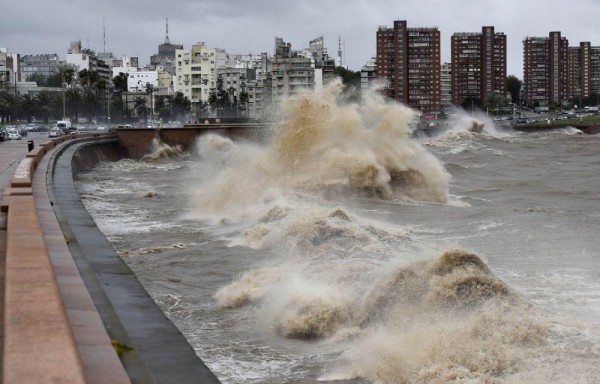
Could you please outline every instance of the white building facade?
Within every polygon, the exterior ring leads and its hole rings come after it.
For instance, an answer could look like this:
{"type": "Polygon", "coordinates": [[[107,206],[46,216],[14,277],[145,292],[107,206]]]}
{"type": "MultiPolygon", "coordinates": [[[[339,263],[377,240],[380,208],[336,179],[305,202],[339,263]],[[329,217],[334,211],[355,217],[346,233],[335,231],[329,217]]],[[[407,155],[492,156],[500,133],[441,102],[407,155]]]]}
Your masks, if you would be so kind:
{"type": "Polygon", "coordinates": [[[204,103],[208,101],[211,90],[216,89],[217,84],[217,69],[226,67],[227,55],[224,49],[216,48],[209,48],[202,41],[192,46],[190,50],[180,49],[176,49],[176,80],[174,86],[176,92],[180,92],[190,100],[193,110],[199,106],[200,102],[204,103]]]}
{"type": "Polygon", "coordinates": [[[376,88],[379,83],[377,79],[377,66],[375,58],[371,58],[369,62],[362,67],[361,72],[361,78],[360,89],[361,97],[365,97],[370,91],[376,88]]]}

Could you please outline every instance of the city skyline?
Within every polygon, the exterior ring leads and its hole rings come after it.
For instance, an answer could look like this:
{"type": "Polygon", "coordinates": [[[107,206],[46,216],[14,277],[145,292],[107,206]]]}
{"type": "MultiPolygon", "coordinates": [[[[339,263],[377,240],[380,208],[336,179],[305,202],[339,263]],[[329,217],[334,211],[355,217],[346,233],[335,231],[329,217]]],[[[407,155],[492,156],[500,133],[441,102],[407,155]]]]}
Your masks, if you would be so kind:
{"type": "Polygon", "coordinates": [[[186,49],[198,41],[205,41],[208,46],[221,48],[232,54],[239,54],[267,52],[273,54],[275,37],[282,37],[296,49],[306,48],[310,40],[323,35],[330,56],[337,57],[338,37],[342,38],[344,63],[349,69],[357,71],[375,55],[377,28],[382,25],[391,26],[395,20],[407,20],[413,27],[438,27],[441,35],[441,62],[450,62],[450,38],[455,32],[479,32],[482,26],[494,26],[496,31],[507,34],[508,74],[523,78],[523,39],[528,36],[548,36],[549,31],[561,31],[571,46],[578,46],[580,41],[590,41],[592,45],[600,45],[600,29],[596,28],[595,16],[600,9],[600,4],[590,0],[575,0],[570,2],[533,0],[524,4],[515,0],[495,1],[474,5],[462,0],[443,2],[436,0],[424,0],[413,6],[404,6],[392,1],[369,3],[363,1],[297,2],[284,1],[273,3],[263,0],[253,2],[205,0],[201,1],[181,0],[177,4],[152,1],[137,4],[110,0],[98,3],[87,0],[75,3],[59,0],[49,3],[38,0],[29,0],[23,3],[8,3],[2,13],[8,16],[0,26],[0,46],[19,54],[56,53],[64,59],[70,42],[80,40],[84,47],[100,52],[105,51],[119,55],[138,56],[141,65],[148,64],[150,57],[165,38],[165,18],[169,18],[169,38],[172,43],[183,44],[186,49]]]}

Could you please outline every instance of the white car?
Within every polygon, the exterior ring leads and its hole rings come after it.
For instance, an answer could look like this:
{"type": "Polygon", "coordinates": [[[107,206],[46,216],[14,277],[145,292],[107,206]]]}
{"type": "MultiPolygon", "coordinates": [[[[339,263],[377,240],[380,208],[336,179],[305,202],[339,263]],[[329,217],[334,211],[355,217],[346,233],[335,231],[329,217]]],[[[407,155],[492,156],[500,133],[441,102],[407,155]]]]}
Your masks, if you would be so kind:
{"type": "Polygon", "coordinates": [[[53,129],[49,131],[49,136],[50,138],[55,137],[59,137],[63,135],[63,131],[58,129],[53,129]]]}
{"type": "Polygon", "coordinates": [[[22,138],[21,134],[17,131],[12,131],[8,132],[8,139],[11,140],[21,140],[22,138]]]}

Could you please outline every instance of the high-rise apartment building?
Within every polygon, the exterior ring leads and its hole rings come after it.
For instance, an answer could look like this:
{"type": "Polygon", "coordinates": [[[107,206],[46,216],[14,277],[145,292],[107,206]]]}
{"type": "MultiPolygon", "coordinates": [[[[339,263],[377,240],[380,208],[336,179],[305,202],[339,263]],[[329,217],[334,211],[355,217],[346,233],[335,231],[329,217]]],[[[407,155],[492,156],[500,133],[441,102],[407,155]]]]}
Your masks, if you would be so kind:
{"type": "Polygon", "coordinates": [[[441,67],[441,106],[442,112],[447,113],[451,111],[452,105],[452,67],[450,63],[443,63],[441,67]]]}
{"type": "Polygon", "coordinates": [[[534,106],[547,107],[558,104],[567,104],[570,95],[569,88],[569,53],[568,40],[561,36],[561,32],[550,32],[549,37],[528,37],[523,40],[524,52],[524,75],[525,101],[529,104],[534,106]]]}
{"type": "Polygon", "coordinates": [[[335,71],[335,59],[327,54],[327,48],[324,47],[324,38],[321,36],[310,41],[308,50],[314,59],[315,75],[315,89],[321,88],[321,86],[326,85],[338,77],[335,71]],[[317,81],[317,76],[320,71],[321,81],[317,81]]]}
{"type": "Polygon", "coordinates": [[[376,62],[375,58],[371,58],[369,62],[362,67],[361,72],[361,77],[360,92],[362,97],[364,97],[370,92],[377,87],[377,77],[376,62]]]}
{"type": "Polygon", "coordinates": [[[452,76],[452,102],[460,105],[466,98],[478,99],[482,104],[490,94],[506,95],[507,89],[507,76],[506,35],[502,33],[496,33],[493,26],[484,26],[481,33],[454,33],[451,38],[452,76]]]}
{"type": "Polygon", "coordinates": [[[314,59],[310,52],[305,56],[300,52],[291,50],[291,43],[285,43],[282,38],[277,37],[275,40],[275,54],[271,64],[272,86],[272,98],[279,98],[297,94],[303,91],[315,89],[315,76],[314,59]]]}
{"type": "Polygon", "coordinates": [[[436,28],[407,28],[407,21],[394,21],[393,29],[385,26],[379,27],[376,36],[377,55],[376,53],[377,77],[387,82],[386,94],[390,97],[402,102],[424,113],[431,114],[436,114],[440,112],[441,105],[440,42],[440,31],[436,28]]]}
{"type": "Polygon", "coordinates": [[[583,94],[582,89],[582,65],[582,51],[583,51],[582,47],[569,47],[568,53],[569,57],[569,95],[569,99],[571,99],[575,96],[580,96],[583,94]]]}
{"type": "Polygon", "coordinates": [[[190,50],[180,49],[176,49],[176,75],[175,90],[181,92],[191,101],[193,110],[197,110],[199,106],[200,102],[207,102],[211,91],[217,89],[217,69],[225,67],[227,56],[225,50],[218,48],[209,48],[202,42],[193,45],[190,50]]]}
{"type": "Polygon", "coordinates": [[[600,47],[591,46],[591,42],[581,42],[579,47],[569,47],[569,83],[570,99],[578,97],[580,102],[585,98],[593,94],[600,94],[600,47]]]}

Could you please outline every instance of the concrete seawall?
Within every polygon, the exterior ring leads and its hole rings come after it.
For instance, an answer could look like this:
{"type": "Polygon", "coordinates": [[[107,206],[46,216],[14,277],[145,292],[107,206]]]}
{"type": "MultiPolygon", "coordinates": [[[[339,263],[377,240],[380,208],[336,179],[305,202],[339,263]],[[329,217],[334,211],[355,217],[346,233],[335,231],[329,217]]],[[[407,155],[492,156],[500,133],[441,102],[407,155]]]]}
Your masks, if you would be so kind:
{"type": "Polygon", "coordinates": [[[90,169],[99,162],[117,160],[124,154],[119,140],[113,135],[88,134],[86,139],[64,137],[42,143],[15,167],[12,183],[5,188],[2,200],[2,215],[6,216],[0,243],[7,244],[0,252],[6,260],[1,277],[4,282],[2,313],[2,383],[35,383],[46,382],[81,383],[219,383],[217,379],[196,354],[185,338],[152,300],[132,272],[116,253],[98,228],[81,202],[73,182],[79,173],[90,169]]]}
{"type": "Polygon", "coordinates": [[[204,125],[201,124],[197,125],[188,125],[182,128],[118,128],[115,133],[119,139],[119,144],[118,151],[122,156],[134,159],[139,159],[150,151],[153,139],[159,139],[163,142],[170,145],[180,145],[184,150],[188,150],[198,137],[207,134],[217,134],[231,139],[235,141],[242,140],[247,140],[255,142],[262,142],[268,135],[268,125],[262,124],[218,124],[204,125]]]}

